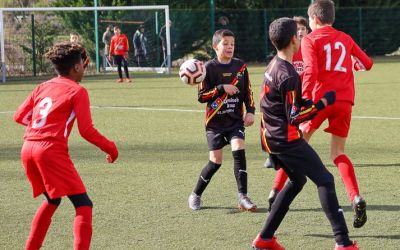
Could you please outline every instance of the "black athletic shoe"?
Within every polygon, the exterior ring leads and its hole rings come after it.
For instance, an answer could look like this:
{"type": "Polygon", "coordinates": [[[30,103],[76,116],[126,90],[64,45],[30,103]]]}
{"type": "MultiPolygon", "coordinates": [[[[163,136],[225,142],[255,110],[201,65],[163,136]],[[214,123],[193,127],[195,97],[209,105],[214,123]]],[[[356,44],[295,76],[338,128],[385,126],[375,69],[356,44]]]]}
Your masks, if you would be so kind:
{"type": "Polygon", "coordinates": [[[276,188],[273,188],[270,193],[268,197],[269,208],[268,209],[269,213],[271,211],[272,205],[274,202],[279,192],[276,188]]]}
{"type": "Polygon", "coordinates": [[[355,214],[353,218],[353,224],[354,228],[360,228],[366,223],[367,219],[366,208],[367,206],[365,200],[360,196],[356,196],[353,201],[353,204],[352,204],[355,214]]]}

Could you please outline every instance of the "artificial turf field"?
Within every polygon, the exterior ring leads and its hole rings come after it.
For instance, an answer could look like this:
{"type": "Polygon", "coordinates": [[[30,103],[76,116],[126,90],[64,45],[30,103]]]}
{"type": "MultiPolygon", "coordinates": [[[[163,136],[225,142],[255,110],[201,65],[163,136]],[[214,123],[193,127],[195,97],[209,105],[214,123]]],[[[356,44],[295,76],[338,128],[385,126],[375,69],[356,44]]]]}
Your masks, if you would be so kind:
{"type": "MultiPolygon", "coordinates": [[[[254,125],[246,130],[246,150],[249,180],[249,195],[259,208],[256,213],[240,212],[237,208],[237,192],[230,147],[225,148],[222,168],[215,176],[202,197],[204,209],[194,212],[187,207],[187,199],[193,188],[201,170],[208,160],[208,153],[203,123],[204,105],[197,102],[197,88],[183,85],[175,72],[169,76],[153,74],[134,74],[134,83],[115,84],[114,74],[83,78],[82,84],[89,90],[95,127],[119,146],[120,157],[115,164],[106,164],[104,153],[81,138],[75,126],[69,140],[71,158],[81,175],[94,206],[92,249],[251,249],[251,243],[264,223],[267,213],[267,197],[273,181],[274,170],[262,168],[265,158],[260,148],[259,133],[259,113],[254,125]]],[[[399,101],[400,85],[400,62],[377,60],[371,72],[356,73],[356,99],[347,151],[355,166],[361,192],[368,202],[368,222],[362,229],[352,228],[352,210],[337,170],[329,159],[329,135],[321,130],[313,136],[311,143],[330,171],[334,174],[339,202],[343,206],[351,237],[359,243],[360,249],[400,249],[400,117],[399,101]]],[[[32,219],[43,198],[32,199],[30,186],[25,176],[19,159],[24,128],[13,122],[12,115],[16,108],[43,78],[39,79],[20,79],[0,84],[0,249],[23,249],[32,219]]],[[[320,207],[316,187],[309,181],[295,201],[276,234],[281,242],[288,250],[303,249],[317,250],[333,249],[334,242],[329,223],[320,207]]],[[[54,217],[42,249],[72,249],[74,208],[67,198],[63,200],[54,217]]],[[[249,71],[257,107],[263,74],[263,66],[250,66],[249,71]]]]}

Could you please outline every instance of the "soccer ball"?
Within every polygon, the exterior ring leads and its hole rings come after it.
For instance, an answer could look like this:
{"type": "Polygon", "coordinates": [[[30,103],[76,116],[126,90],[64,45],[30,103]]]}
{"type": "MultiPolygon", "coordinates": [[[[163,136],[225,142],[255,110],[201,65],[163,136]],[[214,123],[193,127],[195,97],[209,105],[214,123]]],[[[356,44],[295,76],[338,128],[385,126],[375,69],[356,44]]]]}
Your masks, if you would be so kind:
{"type": "Polygon", "coordinates": [[[206,70],[204,64],[200,61],[196,59],[191,59],[186,61],[180,66],[179,75],[179,76],[183,82],[189,85],[194,85],[198,84],[202,81],[203,81],[206,75],[206,70]]]}

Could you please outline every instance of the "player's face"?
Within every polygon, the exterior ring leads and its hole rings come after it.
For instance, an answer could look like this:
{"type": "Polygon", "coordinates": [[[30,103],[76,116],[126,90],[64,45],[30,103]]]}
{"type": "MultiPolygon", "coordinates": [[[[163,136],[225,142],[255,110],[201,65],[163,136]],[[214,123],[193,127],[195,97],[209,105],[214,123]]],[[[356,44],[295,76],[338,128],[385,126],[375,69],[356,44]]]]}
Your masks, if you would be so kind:
{"type": "Polygon", "coordinates": [[[301,41],[298,35],[296,34],[293,39],[292,39],[294,43],[293,47],[294,49],[294,53],[295,53],[299,50],[300,46],[300,41],[301,41]]]}
{"type": "Polygon", "coordinates": [[[76,35],[70,35],[70,42],[74,43],[78,43],[79,41],[79,37],[76,35]]]}
{"type": "Polygon", "coordinates": [[[114,31],[115,35],[118,35],[116,36],[120,35],[121,32],[119,28],[115,28],[114,31]]]}
{"type": "Polygon", "coordinates": [[[298,24],[297,25],[297,36],[300,41],[302,40],[302,38],[308,34],[307,29],[304,25],[298,24]]]}
{"type": "Polygon", "coordinates": [[[226,36],[221,39],[221,40],[215,47],[214,45],[214,49],[216,52],[218,59],[224,62],[228,62],[233,58],[234,52],[235,41],[234,37],[230,36],[226,36]]]}

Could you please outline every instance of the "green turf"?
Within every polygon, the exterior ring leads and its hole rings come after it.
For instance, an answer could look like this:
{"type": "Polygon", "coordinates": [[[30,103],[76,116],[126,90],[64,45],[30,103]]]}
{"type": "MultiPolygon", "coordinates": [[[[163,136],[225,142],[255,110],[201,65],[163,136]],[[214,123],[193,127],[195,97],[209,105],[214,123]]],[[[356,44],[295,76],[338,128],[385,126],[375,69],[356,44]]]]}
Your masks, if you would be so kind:
{"type": "MultiPolygon", "coordinates": [[[[120,151],[120,157],[114,165],[106,164],[104,154],[94,146],[83,140],[75,127],[70,139],[71,156],[85,183],[89,194],[94,203],[94,216],[92,249],[250,249],[251,243],[263,224],[266,217],[267,196],[274,176],[274,171],[262,168],[265,157],[260,148],[259,135],[259,115],[254,126],[247,130],[247,152],[249,180],[249,194],[260,209],[255,213],[242,213],[237,210],[236,185],[233,174],[230,150],[226,147],[223,165],[202,197],[205,209],[193,213],[187,206],[187,198],[193,188],[201,169],[208,160],[208,155],[203,124],[204,112],[183,112],[178,110],[204,110],[204,105],[197,103],[197,88],[183,85],[174,72],[173,76],[153,75],[134,75],[134,84],[116,84],[111,76],[85,78],[83,84],[89,91],[91,100],[93,119],[96,127],[107,136],[116,141],[120,151]]],[[[329,159],[329,136],[321,131],[313,136],[312,144],[335,177],[339,200],[343,206],[352,239],[357,240],[361,249],[399,249],[400,241],[400,181],[400,135],[399,131],[400,119],[397,96],[400,91],[400,62],[378,62],[372,72],[356,73],[356,103],[347,150],[355,165],[361,191],[368,203],[368,222],[362,229],[354,229],[351,225],[352,212],[337,170],[329,159]],[[392,117],[397,119],[373,119],[364,117],[392,117]]],[[[37,81],[18,81],[0,85],[0,177],[0,249],[23,249],[33,215],[41,202],[41,198],[32,199],[30,186],[25,177],[19,157],[24,129],[12,121],[12,113],[34,87],[37,81]]],[[[295,201],[276,234],[287,249],[333,249],[334,242],[329,224],[320,207],[315,186],[309,181],[295,201]]],[[[68,199],[64,199],[54,218],[42,249],[72,249],[73,236],[72,229],[74,210],[68,199]]],[[[257,104],[263,73],[263,67],[250,67],[249,71],[257,104]]]]}

